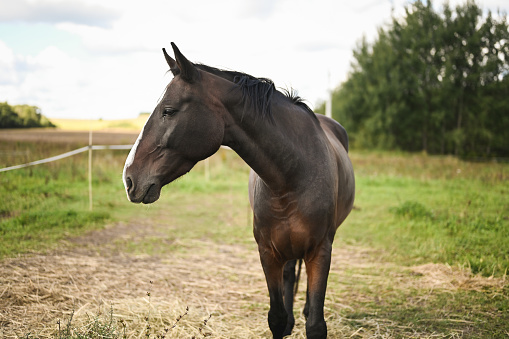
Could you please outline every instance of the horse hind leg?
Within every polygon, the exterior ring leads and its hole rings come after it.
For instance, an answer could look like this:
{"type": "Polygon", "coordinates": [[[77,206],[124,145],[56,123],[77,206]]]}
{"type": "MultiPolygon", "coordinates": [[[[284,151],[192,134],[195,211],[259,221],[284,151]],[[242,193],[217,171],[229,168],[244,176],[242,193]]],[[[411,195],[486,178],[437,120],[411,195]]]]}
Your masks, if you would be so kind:
{"type": "Polygon", "coordinates": [[[285,263],[283,274],[284,288],[284,303],[285,309],[288,314],[288,318],[287,325],[284,332],[284,336],[292,334],[291,333],[295,323],[295,319],[293,314],[294,292],[294,288],[296,280],[296,276],[295,272],[297,260],[291,260],[285,263]]]}

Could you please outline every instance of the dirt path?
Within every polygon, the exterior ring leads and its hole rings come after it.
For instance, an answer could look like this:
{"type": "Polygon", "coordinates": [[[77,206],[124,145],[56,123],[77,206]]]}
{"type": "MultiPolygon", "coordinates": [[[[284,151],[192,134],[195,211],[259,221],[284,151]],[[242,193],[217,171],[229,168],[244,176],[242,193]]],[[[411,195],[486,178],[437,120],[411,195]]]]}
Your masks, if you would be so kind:
{"type": "MultiPolygon", "coordinates": [[[[72,326],[82,328],[98,317],[107,320],[111,311],[118,327],[121,318],[127,326],[125,332],[129,337],[138,338],[145,337],[148,324],[153,337],[174,325],[180,314],[185,316],[166,334],[166,338],[199,338],[207,334],[214,338],[270,338],[267,322],[268,300],[263,274],[259,262],[255,245],[229,245],[199,240],[186,244],[196,250],[181,253],[177,251],[168,256],[128,255],[118,245],[117,239],[138,238],[157,234],[150,221],[134,222],[126,224],[119,223],[70,241],[70,245],[55,253],[2,260],[0,274],[0,338],[16,338],[30,333],[38,337],[51,337],[59,327],[64,328],[73,312],[72,326]],[[207,325],[203,326],[204,319],[209,319],[207,325]]],[[[357,285],[397,288],[441,289],[454,290],[461,288],[480,288],[506,283],[500,280],[473,277],[469,273],[443,265],[429,265],[407,268],[381,261],[378,253],[355,246],[335,247],[330,279],[334,282],[329,289],[326,310],[330,337],[392,337],[383,318],[376,324],[354,328],[336,313],[342,309],[353,310],[356,305],[373,297],[351,287],[357,285]]],[[[304,319],[299,315],[292,338],[304,338],[304,319]]],[[[301,279],[300,291],[296,299],[296,308],[300,309],[304,303],[305,273],[301,279]]]]}

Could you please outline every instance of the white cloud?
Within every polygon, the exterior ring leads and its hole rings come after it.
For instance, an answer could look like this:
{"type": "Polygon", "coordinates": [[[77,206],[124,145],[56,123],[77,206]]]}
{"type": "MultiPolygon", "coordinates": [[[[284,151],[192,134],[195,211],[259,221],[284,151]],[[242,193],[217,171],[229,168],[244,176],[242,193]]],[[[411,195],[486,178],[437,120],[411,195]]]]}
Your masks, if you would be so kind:
{"type": "Polygon", "coordinates": [[[0,86],[4,85],[11,85],[17,83],[17,77],[15,69],[15,59],[13,51],[7,46],[4,42],[0,41],[0,86]]]}
{"type": "MultiPolygon", "coordinates": [[[[21,66],[13,70],[16,74],[17,80],[15,84],[7,89],[9,94],[8,98],[12,103],[17,104],[25,103],[51,109],[57,109],[65,103],[69,103],[67,98],[75,98],[74,93],[76,86],[76,81],[74,76],[79,62],[71,58],[62,51],[53,46],[49,46],[40,53],[34,57],[24,59],[24,67],[28,70],[24,72],[21,66]]],[[[18,55],[14,58],[21,59],[18,55]]]]}
{"type": "Polygon", "coordinates": [[[4,1],[0,2],[0,22],[24,21],[25,22],[50,23],[71,22],[93,26],[108,27],[118,16],[117,11],[94,4],[90,4],[79,1],[49,0],[17,0],[13,1],[4,1]]]}

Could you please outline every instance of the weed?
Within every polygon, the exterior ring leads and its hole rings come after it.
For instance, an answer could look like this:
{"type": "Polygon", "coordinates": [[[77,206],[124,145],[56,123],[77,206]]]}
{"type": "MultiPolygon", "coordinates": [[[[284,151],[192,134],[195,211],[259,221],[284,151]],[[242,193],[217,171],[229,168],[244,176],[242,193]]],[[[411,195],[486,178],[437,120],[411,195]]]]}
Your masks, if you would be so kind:
{"type": "Polygon", "coordinates": [[[73,326],[74,309],[71,313],[62,329],[60,320],[57,321],[58,329],[55,338],[60,339],[114,339],[127,338],[126,333],[126,325],[124,321],[114,319],[113,314],[113,307],[111,307],[108,318],[103,320],[98,316],[88,318],[88,322],[82,326],[78,327],[73,326]]]}
{"type": "Polygon", "coordinates": [[[414,201],[407,201],[397,207],[389,209],[396,215],[406,217],[410,219],[429,218],[433,217],[433,213],[423,205],[421,203],[414,201]]]}

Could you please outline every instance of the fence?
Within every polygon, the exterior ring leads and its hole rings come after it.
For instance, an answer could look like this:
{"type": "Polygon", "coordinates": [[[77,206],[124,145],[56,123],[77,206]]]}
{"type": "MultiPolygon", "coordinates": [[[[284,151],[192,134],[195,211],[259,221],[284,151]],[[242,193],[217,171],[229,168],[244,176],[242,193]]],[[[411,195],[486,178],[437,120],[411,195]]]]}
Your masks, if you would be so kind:
{"type": "Polygon", "coordinates": [[[47,163],[62,159],[90,150],[102,150],[106,149],[119,150],[128,150],[132,148],[132,145],[93,145],[91,146],[87,146],[71,151],[52,157],[23,164],[19,165],[12,166],[4,168],[0,168],[0,172],[4,172],[8,171],[27,167],[35,165],[47,163]]]}
{"type": "Polygon", "coordinates": [[[92,145],[91,139],[91,134],[90,132],[89,145],[75,150],[71,151],[55,156],[19,165],[12,166],[3,168],[0,168],[0,172],[4,172],[28,167],[32,166],[51,162],[66,158],[84,152],[89,151],[88,172],[89,201],[89,208],[92,212],[93,206],[92,181],[92,150],[104,150],[108,149],[115,150],[130,150],[132,147],[132,145],[92,145]]]}

